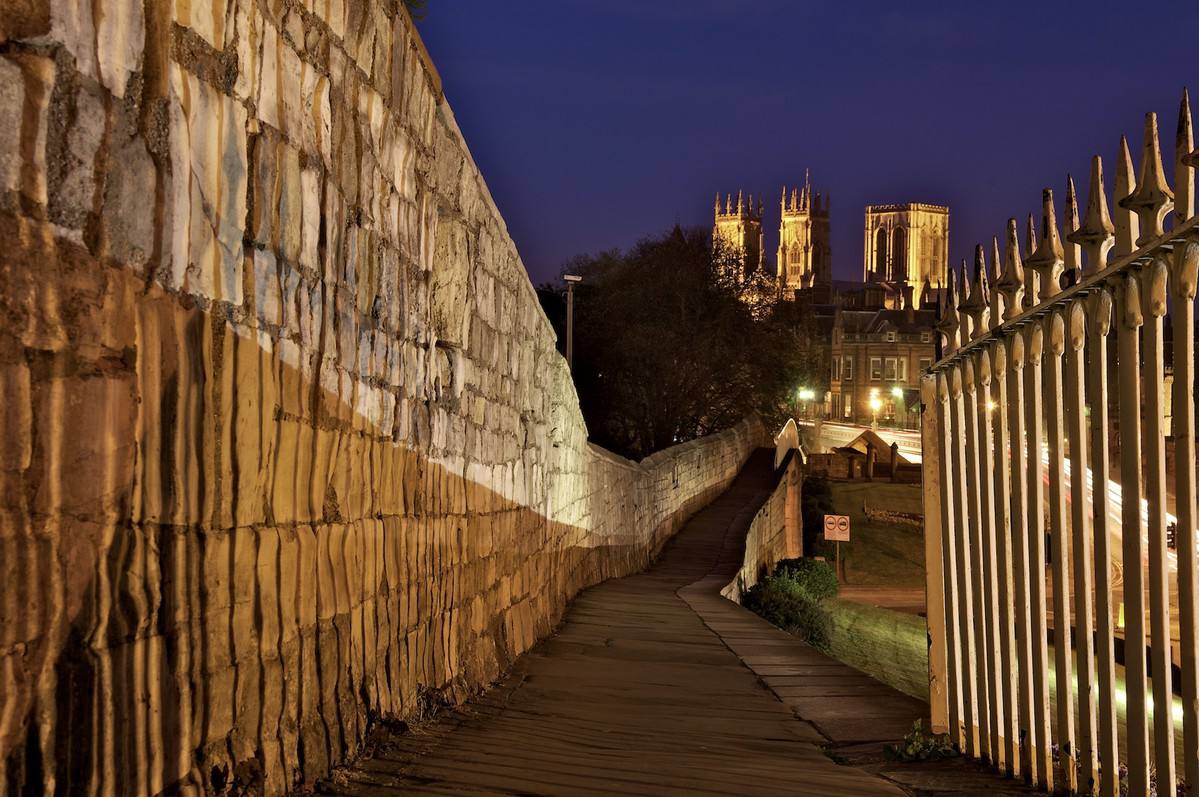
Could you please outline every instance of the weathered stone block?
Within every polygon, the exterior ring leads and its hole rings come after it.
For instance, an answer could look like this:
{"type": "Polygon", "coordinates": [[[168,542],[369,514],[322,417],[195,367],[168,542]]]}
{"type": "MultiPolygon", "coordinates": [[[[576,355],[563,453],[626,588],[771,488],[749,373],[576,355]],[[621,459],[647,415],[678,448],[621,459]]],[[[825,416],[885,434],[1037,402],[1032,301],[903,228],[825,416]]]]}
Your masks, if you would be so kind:
{"type": "MultiPolygon", "coordinates": [[[[110,171],[105,183],[101,215],[102,251],[106,259],[128,266],[138,273],[143,273],[153,253],[155,243],[156,209],[150,204],[155,196],[158,176],[156,167],[141,137],[128,135],[118,126],[112,132],[110,171]]],[[[0,160],[4,144],[0,141],[0,160]]]]}
{"type": "Polygon", "coordinates": [[[33,391],[34,413],[33,426],[40,451],[40,474],[34,507],[39,511],[48,514],[66,513],[91,517],[115,519],[128,510],[136,451],[135,427],[137,414],[133,380],[130,376],[93,376],[61,375],[36,384],[33,391]]]}
{"type": "Polygon", "coordinates": [[[96,41],[99,76],[105,87],[117,98],[124,97],[129,78],[141,69],[145,31],[144,8],[142,4],[125,0],[93,0],[98,7],[94,13],[96,24],[96,41]]]}
{"type": "Polygon", "coordinates": [[[25,363],[0,364],[0,396],[4,397],[0,435],[0,470],[23,470],[29,467],[31,462],[33,421],[30,373],[25,363]]]}
{"type": "Polygon", "coordinates": [[[5,146],[0,151],[0,187],[18,191],[35,203],[45,206],[48,202],[46,153],[48,112],[56,71],[52,59],[27,53],[19,53],[0,60],[0,84],[5,85],[0,97],[0,128],[9,128],[0,138],[7,137],[7,141],[0,140],[5,146]]]}
{"type": "Polygon", "coordinates": [[[171,154],[175,234],[172,250],[172,273],[167,276],[167,286],[183,288],[208,298],[240,304],[242,300],[242,241],[246,207],[247,162],[246,145],[246,111],[243,107],[175,65],[170,70],[171,104],[171,154]]]}

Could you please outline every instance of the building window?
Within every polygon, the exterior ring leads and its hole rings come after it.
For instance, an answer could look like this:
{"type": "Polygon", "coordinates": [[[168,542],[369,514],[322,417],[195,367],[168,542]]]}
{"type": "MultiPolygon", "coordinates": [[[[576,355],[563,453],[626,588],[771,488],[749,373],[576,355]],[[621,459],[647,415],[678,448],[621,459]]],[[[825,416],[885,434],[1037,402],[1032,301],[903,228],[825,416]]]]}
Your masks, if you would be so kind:
{"type": "Polygon", "coordinates": [[[884,361],[883,379],[886,381],[895,381],[897,377],[897,360],[893,357],[887,357],[884,361]]]}
{"type": "Polygon", "coordinates": [[[840,381],[840,358],[835,356],[832,360],[832,366],[831,379],[834,381],[840,381]]]}
{"type": "Polygon", "coordinates": [[[921,332],[921,342],[926,343],[931,342],[931,332],[921,332]]]}
{"type": "Polygon", "coordinates": [[[842,381],[852,381],[853,377],[853,359],[849,356],[843,357],[842,374],[842,381]]]}
{"type": "Polygon", "coordinates": [[[888,268],[887,259],[887,231],[883,228],[879,228],[876,235],[875,268],[875,272],[880,279],[886,278],[888,268]]]}
{"type": "Polygon", "coordinates": [[[906,230],[902,227],[897,227],[893,233],[892,262],[892,269],[891,280],[898,282],[908,280],[908,274],[906,230]]]}
{"type": "Polygon", "coordinates": [[[852,417],[852,399],[850,396],[846,396],[845,399],[843,417],[847,419],[852,417]]]}
{"type": "Polygon", "coordinates": [[[886,342],[895,342],[896,338],[896,333],[893,331],[888,331],[885,336],[886,342]]]}
{"type": "Polygon", "coordinates": [[[870,360],[870,379],[877,382],[883,378],[883,371],[882,358],[872,357],[870,360]]]}
{"type": "Polygon", "coordinates": [[[932,359],[928,357],[923,357],[919,359],[919,369],[921,373],[925,372],[931,368],[932,363],[932,359]]]}
{"type": "Polygon", "coordinates": [[[896,378],[899,383],[907,383],[907,361],[905,356],[897,359],[897,374],[896,378]]]}

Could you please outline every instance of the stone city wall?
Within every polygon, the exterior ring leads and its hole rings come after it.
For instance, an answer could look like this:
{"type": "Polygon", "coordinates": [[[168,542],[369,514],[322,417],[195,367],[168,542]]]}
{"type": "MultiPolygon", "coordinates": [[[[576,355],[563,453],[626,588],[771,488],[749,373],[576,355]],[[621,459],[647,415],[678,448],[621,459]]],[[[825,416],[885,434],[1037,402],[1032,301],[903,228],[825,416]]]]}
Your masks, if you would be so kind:
{"type": "Polygon", "coordinates": [[[459,701],[485,685],[557,623],[569,598],[587,585],[643,567],[685,517],[726,486],[764,434],[757,422],[632,463],[590,446],[570,378],[511,239],[472,160],[413,27],[399,3],[344,0],[18,0],[0,4],[0,718],[0,791],[124,795],[239,791],[275,794],[320,776],[355,750],[373,718],[410,716],[434,700],[459,701]]]}
{"type": "Polygon", "coordinates": [[[803,479],[803,464],[796,450],[792,450],[782,462],[783,472],[771,494],[758,510],[747,529],[742,563],[734,578],[722,588],[721,595],[739,604],[744,595],[765,576],[770,574],[780,560],[802,556],[802,531],[800,511],[800,501],[803,479]]]}

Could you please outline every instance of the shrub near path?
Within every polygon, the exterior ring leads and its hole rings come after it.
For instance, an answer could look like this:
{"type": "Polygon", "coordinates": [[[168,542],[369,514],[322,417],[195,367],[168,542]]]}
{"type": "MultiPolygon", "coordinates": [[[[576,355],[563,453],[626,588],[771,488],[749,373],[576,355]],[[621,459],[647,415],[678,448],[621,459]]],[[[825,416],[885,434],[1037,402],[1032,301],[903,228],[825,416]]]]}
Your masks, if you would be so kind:
{"type": "Polygon", "coordinates": [[[773,574],[764,579],[747,592],[742,601],[743,605],[779,627],[798,636],[819,650],[828,651],[831,641],[832,624],[828,613],[822,606],[824,601],[836,595],[838,586],[835,574],[827,562],[810,559],[785,559],[778,563],[773,574]]]}

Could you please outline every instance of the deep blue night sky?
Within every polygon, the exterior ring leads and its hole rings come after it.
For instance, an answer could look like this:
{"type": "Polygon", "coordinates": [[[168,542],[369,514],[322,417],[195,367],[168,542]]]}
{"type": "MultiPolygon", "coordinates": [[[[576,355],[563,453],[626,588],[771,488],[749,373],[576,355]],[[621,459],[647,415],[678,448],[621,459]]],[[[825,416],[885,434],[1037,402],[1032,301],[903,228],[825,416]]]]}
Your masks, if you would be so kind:
{"type": "Polygon", "coordinates": [[[1084,203],[1089,155],[1103,154],[1110,187],[1120,133],[1128,134],[1138,168],[1143,113],[1154,109],[1160,114],[1167,164],[1172,158],[1178,100],[1184,83],[1199,97],[1199,8],[1184,4],[1084,3],[1030,2],[882,3],[680,0],[431,0],[420,30],[442,75],[451,106],[535,282],[554,277],[571,255],[629,245],[676,223],[710,225],[714,193],[740,189],[767,196],[766,235],[771,260],[776,243],[781,184],[795,184],[810,167],[816,189],[832,193],[834,276],[860,277],[863,211],[867,203],[925,201],[951,206],[951,263],[968,255],[976,242],[1002,232],[1006,218],[1038,210],[1043,186],[1062,194],[1067,170],[1074,174],[1084,203]]]}

